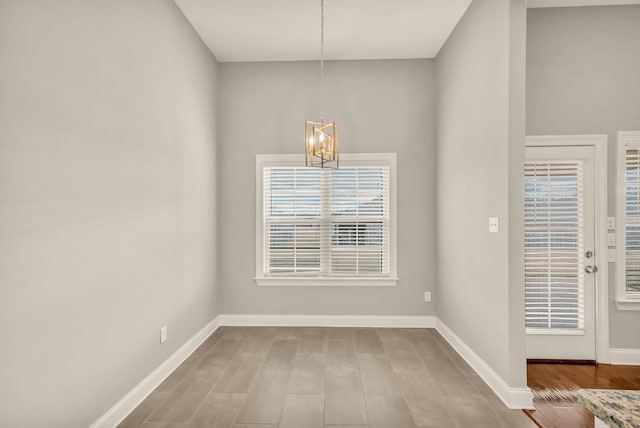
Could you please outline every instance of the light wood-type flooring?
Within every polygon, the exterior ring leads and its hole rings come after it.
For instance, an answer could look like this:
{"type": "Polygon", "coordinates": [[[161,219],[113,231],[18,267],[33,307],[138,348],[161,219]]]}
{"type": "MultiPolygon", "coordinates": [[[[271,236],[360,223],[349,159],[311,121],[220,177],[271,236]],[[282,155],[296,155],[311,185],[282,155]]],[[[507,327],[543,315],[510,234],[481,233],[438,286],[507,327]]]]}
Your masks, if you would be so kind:
{"type": "Polygon", "coordinates": [[[592,413],[584,409],[577,401],[577,391],[581,388],[612,389],[627,389],[636,390],[640,389],[640,367],[601,364],[597,365],[567,364],[552,364],[530,363],[528,367],[528,384],[534,394],[534,408],[533,416],[544,428],[594,428],[592,413]]]}
{"type": "Polygon", "coordinates": [[[536,427],[522,411],[508,409],[434,329],[312,328],[271,327],[221,327],[123,421],[120,427],[165,428],[277,428],[400,428],[423,427],[454,428],[505,428],[536,427]]]}

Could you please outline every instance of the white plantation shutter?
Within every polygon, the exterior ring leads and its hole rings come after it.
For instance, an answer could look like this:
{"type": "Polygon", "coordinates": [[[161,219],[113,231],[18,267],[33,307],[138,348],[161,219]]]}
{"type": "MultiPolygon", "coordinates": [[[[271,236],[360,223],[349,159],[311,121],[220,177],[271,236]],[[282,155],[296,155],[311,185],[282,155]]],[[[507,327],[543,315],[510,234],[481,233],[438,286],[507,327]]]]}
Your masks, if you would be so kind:
{"type": "Polygon", "coordinates": [[[329,170],[301,167],[265,167],[263,181],[264,275],[360,276],[389,274],[389,167],[349,167],[329,170]]]}
{"type": "Polygon", "coordinates": [[[543,330],[566,329],[579,330],[584,328],[584,268],[583,264],[584,244],[583,228],[584,220],[584,182],[582,161],[534,161],[525,163],[525,317],[527,330],[543,330]]]}
{"type": "Polygon", "coordinates": [[[268,267],[267,273],[319,273],[321,269],[321,245],[323,224],[321,211],[323,195],[321,180],[322,170],[310,168],[274,168],[264,168],[264,230],[265,238],[264,265],[268,267]]]}
{"type": "Polygon", "coordinates": [[[625,181],[624,198],[624,216],[625,220],[624,224],[625,238],[625,291],[632,296],[636,295],[640,298],[640,143],[627,143],[625,154],[625,166],[624,177],[625,181]]]}
{"type": "Polygon", "coordinates": [[[330,271],[335,274],[389,274],[388,256],[389,248],[389,169],[381,167],[353,167],[333,170],[331,176],[331,260],[330,271]]]}

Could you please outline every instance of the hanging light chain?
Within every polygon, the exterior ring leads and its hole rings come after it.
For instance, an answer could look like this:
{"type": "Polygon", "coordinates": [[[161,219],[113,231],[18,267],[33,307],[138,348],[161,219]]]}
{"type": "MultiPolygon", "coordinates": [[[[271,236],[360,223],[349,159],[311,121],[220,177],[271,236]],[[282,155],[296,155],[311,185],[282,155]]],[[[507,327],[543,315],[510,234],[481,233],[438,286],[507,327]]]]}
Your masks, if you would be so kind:
{"type": "Polygon", "coordinates": [[[321,0],[321,35],[320,39],[321,43],[320,52],[320,122],[324,123],[325,118],[324,117],[323,93],[324,91],[324,0],[321,0]]]}

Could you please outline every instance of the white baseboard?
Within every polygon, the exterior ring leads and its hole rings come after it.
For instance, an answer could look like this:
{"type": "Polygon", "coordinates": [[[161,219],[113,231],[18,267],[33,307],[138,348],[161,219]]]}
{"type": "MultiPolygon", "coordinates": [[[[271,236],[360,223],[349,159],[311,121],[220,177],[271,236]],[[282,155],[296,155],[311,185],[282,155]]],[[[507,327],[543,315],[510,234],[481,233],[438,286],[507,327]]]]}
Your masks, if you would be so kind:
{"type": "Polygon", "coordinates": [[[619,365],[640,365],[640,349],[619,349],[613,348],[609,350],[610,364],[619,365]]]}
{"type": "Polygon", "coordinates": [[[190,339],[136,386],[101,417],[90,426],[90,428],[114,428],[147,397],[152,392],[188,357],[220,326],[217,318],[210,322],[190,339]]]}
{"type": "Polygon", "coordinates": [[[327,327],[367,327],[390,328],[435,328],[436,322],[436,317],[432,316],[343,316],[321,315],[247,315],[226,314],[218,316],[218,321],[221,326],[272,326],[327,327]]]}
{"type": "Polygon", "coordinates": [[[450,329],[438,318],[436,325],[437,330],[449,343],[456,351],[476,372],[489,386],[504,403],[509,409],[534,409],[533,404],[533,394],[529,388],[512,388],[478,355],[467,345],[450,329]]]}

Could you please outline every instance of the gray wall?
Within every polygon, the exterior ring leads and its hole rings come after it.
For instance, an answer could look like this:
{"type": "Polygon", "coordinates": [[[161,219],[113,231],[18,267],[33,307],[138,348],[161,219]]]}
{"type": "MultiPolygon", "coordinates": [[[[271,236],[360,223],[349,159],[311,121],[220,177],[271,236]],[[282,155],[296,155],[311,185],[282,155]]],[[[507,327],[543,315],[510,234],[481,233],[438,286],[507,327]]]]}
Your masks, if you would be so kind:
{"type": "Polygon", "coordinates": [[[437,164],[438,268],[438,317],[512,387],[526,386],[522,250],[523,244],[522,186],[524,143],[524,59],[523,54],[526,18],[524,1],[486,0],[472,3],[436,59],[438,86],[437,118],[438,128],[437,164]],[[489,234],[488,217],[500,217],[500,234],[489,234]]]}
{"type": "MultiPolygon", "coordinates": [[[[609,7],[593,7],[530,9],[528,15],[527,46],[527,135],[570,134],[607,134],[609,143],[608,158],[608,215],[615,215],[616,181],[616,135],[618,131],[640,131],[640,6],[613,6],[609,7]]],[[[615,265],[610,263],[609,288],[610,344],[612,348],[640,348],[640,313],[636,311],[618,311],[613,300],[615,296],[615,265]]]]}
{"type": "Polygon", "coordinates": [[[217,63],[171,0],[118,0],[91,2],[81,0],[35,1],[1,1],[0,6],[0,236],[0,427],[85,427],[91,424],[216,315],[215,294],[216,144],[215,103],[217,63]],[[169,325],[169,340],[159,345],[159,327],[169,325]]]}
{"type": "Polygon", "coordinates": [[[258,287],[255,282],[255,154],[302,153],[304,120],[318,119],[319,62],[245,63],[221,63],[220,133],[219,218],[220,280],[223,306],[221,312],[231,314],[278,314],[415,315],[434,314],[434,303],[424,303],[422,292],[435,289],[435,73],[433,60],[392,60],[384,61],[326,62],[325,111],[329,119],[336,119],[340,127],[340,146],[343,153],[398,152],[398,274],[401,281],[394,287],[258,287]]]}

